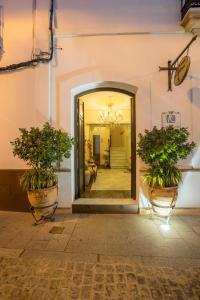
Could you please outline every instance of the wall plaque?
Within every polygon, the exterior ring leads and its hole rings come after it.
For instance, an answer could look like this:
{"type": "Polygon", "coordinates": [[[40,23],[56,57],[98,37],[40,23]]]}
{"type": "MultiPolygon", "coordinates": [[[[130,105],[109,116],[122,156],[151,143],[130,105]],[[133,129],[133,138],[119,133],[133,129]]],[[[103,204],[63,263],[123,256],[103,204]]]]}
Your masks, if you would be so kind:
{"type": "Polygon", "coordinates": [[[180,128],[181,126],[181,117],[180,112],[169,111],[167,112],[163,112],[162,115],[162,127],[166,127],[171,125],[177,128],[180,128]]]}

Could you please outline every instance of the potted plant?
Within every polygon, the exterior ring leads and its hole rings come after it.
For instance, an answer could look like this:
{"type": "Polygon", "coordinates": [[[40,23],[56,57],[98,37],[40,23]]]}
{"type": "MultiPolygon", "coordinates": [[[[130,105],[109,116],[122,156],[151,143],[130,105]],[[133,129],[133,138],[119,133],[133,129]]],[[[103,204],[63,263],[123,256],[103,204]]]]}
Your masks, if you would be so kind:
{"type": "Polygon", "coordinates": [[[54,167],[55,164],[62,161],[64,157],[69,158],[71,154],[71,148],[74,140],[66,133],[60,130],[53,128],[49,123],[45,123],[42,129],[35,127],[31,127],[30,130],[24,129],[20,129],[20,136],[10,143],[13,147],[13,154],[26,162],[31,169],[27,170],[20,178],[19,182],[24,191],[27,191],[29,200],[33,214],[37,222],[52,216],[57,206],[58,181],[54,167]]]}
{"type": "Polygon", "coordinates": [[[148,194],[150,202],[154,211],[155,212],[161,215],[168,216],[175,205],[177,197],[179,183],[182,181],[182,175],[181,171],[177,166],[178,161],[187,157],[191,153],[195,146],[195,142],[188,142],[189,134],[187,128],[175,128],[172,126],[159,129],[155,127],[150,131],[146,129],[144,134],[139,134],[139,139],[137,153],[142,160],[148,167],[143,177],[144,181],[148,183],[148,194]]]}

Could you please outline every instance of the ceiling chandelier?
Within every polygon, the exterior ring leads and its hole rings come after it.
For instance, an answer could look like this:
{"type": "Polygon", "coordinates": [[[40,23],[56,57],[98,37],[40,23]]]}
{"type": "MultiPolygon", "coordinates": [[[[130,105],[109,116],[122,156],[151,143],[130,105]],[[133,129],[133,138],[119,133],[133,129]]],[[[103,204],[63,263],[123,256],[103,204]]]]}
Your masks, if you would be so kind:
{"type": "Polygon", "coordinates": [[[101,124],[110,125],[115,125],[120,124],[120,123],[123,119],[123,115],[121,111],[122,110],[114,110],[113,107],[114,104],[113,103],[111,100],[112,96],[108,96],[109,99],[107,105],[107,110],[100,111],[100,113],[98,115],[98,120],[101,124]]]}

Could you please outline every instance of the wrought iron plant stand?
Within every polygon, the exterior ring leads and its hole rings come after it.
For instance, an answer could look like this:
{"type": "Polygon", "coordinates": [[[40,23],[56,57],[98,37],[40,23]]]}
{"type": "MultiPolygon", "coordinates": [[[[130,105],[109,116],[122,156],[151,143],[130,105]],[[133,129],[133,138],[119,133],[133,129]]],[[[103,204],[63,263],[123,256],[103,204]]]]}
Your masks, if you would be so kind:
{"type": "Polygon", "coordinates": [[[54,215],[58,205],[58,201],[57,200],[54,204],[48,205],[41,208],[42,207],[38,207],[30,206],[30,210],[35,221],[34,225],[38,225],[46,221],[50,221],[51,222],[55,221],[54,215]],[[52,209],[51,213],[50,213],[46,215],[42,215],[39,217],[37,217],[37,211],[44,209],[48,209],[46,208],[52,208],[52,209]]]}

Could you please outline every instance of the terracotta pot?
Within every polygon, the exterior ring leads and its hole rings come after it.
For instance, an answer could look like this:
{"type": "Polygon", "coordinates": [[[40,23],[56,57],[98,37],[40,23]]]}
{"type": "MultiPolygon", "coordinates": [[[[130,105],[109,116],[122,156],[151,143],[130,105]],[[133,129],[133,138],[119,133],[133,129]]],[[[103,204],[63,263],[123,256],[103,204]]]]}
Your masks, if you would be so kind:
{"type": "Polygon", "coordinates": [[[175,187],[161,188],[153,188],[149,187],[148,192],[149,196],[149,200],[152,205],[153,211],[158,214],[162,216],[169,216],[172,210],[175,206],[177,198],[178,192],[178,188],[176,185],[175,187]]]}
{"type": "Polygon", "coordinates": [[[51,187],[38,190],[32,190],[28,191],[28,198],[32,208],[33,208],[34,214],[36,218],[37,219],[41,219],[45,217],[49,216],[54,212],[57,202],[58,190],[58,186],[56,185],[51,187]]]}

